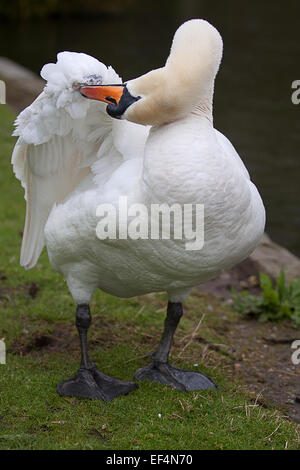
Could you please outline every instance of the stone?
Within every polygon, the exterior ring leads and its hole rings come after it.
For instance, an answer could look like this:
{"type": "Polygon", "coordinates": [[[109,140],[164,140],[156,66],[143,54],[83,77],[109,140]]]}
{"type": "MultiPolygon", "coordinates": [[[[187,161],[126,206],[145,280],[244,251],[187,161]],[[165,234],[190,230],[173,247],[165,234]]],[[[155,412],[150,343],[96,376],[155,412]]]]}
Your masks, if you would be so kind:
{"type": "Polygon", "coordinates": [[[0,80],[4,80],[6,87],[6,102],[19,112],[32,103],[36,97],[40,94],[44,87],[45,81],[33,72],[9,59],[4,57],[0,57],[0,80]]]}
{"type": "Polygon", "coordinates": [[[285,271],[287,281],[289,282],[298,277],[300,277],[300,259],[285,248],[273,242],[267,234],[264,234],[260,243],[253,253],[251,254],[249,258],[256,268],[258,272],[264,272],[274,279],[279,276],[281,268],[285,271]]]}

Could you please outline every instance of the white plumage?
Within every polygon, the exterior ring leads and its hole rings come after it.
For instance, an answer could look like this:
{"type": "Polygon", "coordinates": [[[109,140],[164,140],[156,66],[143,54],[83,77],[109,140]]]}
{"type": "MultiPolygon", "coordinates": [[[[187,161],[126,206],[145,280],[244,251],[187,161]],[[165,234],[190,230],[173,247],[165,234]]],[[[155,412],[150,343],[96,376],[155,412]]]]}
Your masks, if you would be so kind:
{"type": "Polygon", "coordinates": [[[127,297],[158,291],[167,291],[170,302],[183,302],[193,286],[210,279],[247,257],[257,245],[264,230],[265,214],[261,199],[243,163],[228,139],[212,127],[212,101],[214,82],[221,58],[222,48],[218,32],[204,21],[195,20],[185,23],[176,33],[170,56],[165,67],[127,83],[129,93],[143,97],[128,108],[122,120],[115,120],[106,114],[106,104],[85,98],[73,87],[74,83],[116,84],[122,81],[113,69],[84,54],[65,52],[58,54],[57,63],[45,65],[40,73],[47,82],[44,92],[18,116],[15,134],[19,136],[12,158],[15,173],[25,189],[27,209],[20,264],[29,269],[34,266],[45,244],[54,269],[63,273],[76,304],[88,304],[96,287],[118,296],[127,297]],[[204,204],[205,216],[205,242],[201,251],[186,251],[183,240],[99,240],[96,236],[96,208],[101,203],[117,204],[120,196],[127,196],[128,204],[141,203],[150,209],[152,203],[204,204]],[[199,51],[189,44],[200,42],[199,51]]]}

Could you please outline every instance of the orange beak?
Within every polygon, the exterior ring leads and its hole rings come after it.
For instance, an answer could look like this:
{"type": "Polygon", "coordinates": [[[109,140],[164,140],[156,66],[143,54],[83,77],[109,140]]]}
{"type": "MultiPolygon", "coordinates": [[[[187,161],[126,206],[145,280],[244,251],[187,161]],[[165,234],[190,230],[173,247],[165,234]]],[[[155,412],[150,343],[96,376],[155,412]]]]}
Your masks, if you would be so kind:
{"type": "Polygon", "coordinates": [[[123,93],[125,85],[121,84],[122,85],[100,85],[80,86],[80,93],[84,96],[88,98],[104,102],[109,104],[113,104],[117,105],[119,102],[123,93]]]}

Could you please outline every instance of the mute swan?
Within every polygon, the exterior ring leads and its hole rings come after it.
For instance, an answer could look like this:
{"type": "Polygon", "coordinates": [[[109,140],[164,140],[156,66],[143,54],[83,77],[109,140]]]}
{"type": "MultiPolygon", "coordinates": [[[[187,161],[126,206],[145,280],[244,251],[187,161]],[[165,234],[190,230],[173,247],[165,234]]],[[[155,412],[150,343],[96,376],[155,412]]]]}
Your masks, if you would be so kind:
{"type": "Polygon", "coordinates": [[[157,69],[124,84],[112,68],[85,54],[66,52],[58,54],[57,63],[44,65],[40,75],[48,82],[42,94],[17,117],[15,135],[19,136],[12,157],[14,172],[23,185],[27,202],[26,217],[21,253],[21,265],[28,269],[34,267],[45,244],[53,267],[64,276],[77,307],[76,320],[81,346],[81,365],[76,376],[57,385],[59,394],[108,400],[137,388],[137,384],[108,377],[100,372],[89,358],[87,350],[87,332],[91,322],[89,302],[96,287],[121,298],[166,290],[168,296],[168,308],[162,337],[151,364],[136,371],[135,379],[149,379],[170,385],[182,391],[216,388],[214,381],[200,372],[190,372],[173,367],[168,361],[173,336],[183,311],[182,306],[192,287],[213,278],[248,256],[257,245],[264,231],[265,213],[261,198],[244,165],[230,142],[213,127],[212,109],[214,82],[221,61],[223,44],[219,32],[206,21],[195,19],[186,22],[176,31],[169,56],[164,67],[157,69]],[[96,236],[97,208],[100,204],[110,204],[118,209],[119,198],[126,196],[129,204],[138,203],[149,209],[151,204],[204,204],[204,246],[197,250],[187,250],[183,239],[135,239],[127,237],[100,239],[96,236]]]}

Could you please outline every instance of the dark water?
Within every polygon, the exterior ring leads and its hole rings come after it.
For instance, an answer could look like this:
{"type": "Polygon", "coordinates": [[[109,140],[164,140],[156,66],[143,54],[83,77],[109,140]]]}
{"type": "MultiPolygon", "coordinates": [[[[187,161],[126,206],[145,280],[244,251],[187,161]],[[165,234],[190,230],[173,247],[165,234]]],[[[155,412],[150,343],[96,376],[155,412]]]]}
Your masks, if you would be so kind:
{"type": "Polygon", "coordinates": [[[0,24],[0,54],[11,58],[38,72],[44,63],[55,61],[56,53],[63,50],[81,51],[95,56],[108,65],[112,65],[125,81],[164,64],[174,31],[185,20],[198,17],[207,19],[218,28],[224,38],[224,58],[216,84],[215,105],[215,126],[232,141],[249,170],[253,179],[263,197],[267,211],[267,230],[273,239],[300,255],[299,171],[300,167],[299,149],[300,145],[300,105],[296,106],[291,103],[291,82],[300,78],[300,39],[299,34],[300,2],[291,0],[276,2],[272,1],[198,0],[180,0],[136,1],[132,7],[118,17],[110,18],[50,20],[16,24],[0,24]]]}

